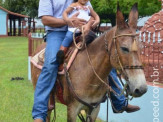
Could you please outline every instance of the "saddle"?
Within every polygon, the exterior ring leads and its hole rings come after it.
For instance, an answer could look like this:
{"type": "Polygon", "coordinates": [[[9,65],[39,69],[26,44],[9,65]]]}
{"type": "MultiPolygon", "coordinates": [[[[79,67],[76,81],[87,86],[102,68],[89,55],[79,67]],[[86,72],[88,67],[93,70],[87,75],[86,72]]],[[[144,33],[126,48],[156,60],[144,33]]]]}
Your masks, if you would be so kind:
{"type": "MultiPolygon", "coordinates": [[[[71,65],[73,62],[78,52],[78,50],[73,43],[69,48],[65,55],[65,58],[64,63],[68,64],[67,65],[67,69],[68,69],[72,66],[71,65]]],[[[41,70],[42,70],[42,69],[44,62],[45,48],[43,49],[32,57],[31,59],[31,63],[36,67],[41,70]]],[[[61,101],[61,103],[66,105],[63,98],[63,88],[61,82],[60,83],[58,79],[57,78],[54,90],[51,92],[55,92],[56,94],[56,96],[59,101],[60,103],[61,101]]],[[[76,38],[78,41],[77,45],[80,47],[81,43],[79,40],[80,38],[79,36],[78,38],[76,38]]],[[[58,75],[64,75],[64,70],[63,70],[59,72],[58,71],[58,75]]],[[[50,103],[51,105],[53,100],[54,102],[53,98],[54,99],[52,95],[50,95],[50,101],[51,101],[50,103]]],[[[50,109],[52,108],[51,106],[50,109]]]]}
{"type": "MultiPolygon", "coordinates": [[[[67,65],[67,69],[69,69],[78,52],[78,51],[77,47],[76,49],[73,43],[69,48],[67,52],[66,51],[65,59],[66,60],[64,60],[67,65]]],[[[31,59],[31,63],[39,69],[41,70],[43,66],[44,62],[45,48],[43,49],[32,57],[31,59]]],[[[59,75],[64,75],[64,71],[60,71],[62,72],[58,72],[59,75]]],[[[80,46],[81,44],[81,42],[80,42],[76,45],[80,46]]]]}

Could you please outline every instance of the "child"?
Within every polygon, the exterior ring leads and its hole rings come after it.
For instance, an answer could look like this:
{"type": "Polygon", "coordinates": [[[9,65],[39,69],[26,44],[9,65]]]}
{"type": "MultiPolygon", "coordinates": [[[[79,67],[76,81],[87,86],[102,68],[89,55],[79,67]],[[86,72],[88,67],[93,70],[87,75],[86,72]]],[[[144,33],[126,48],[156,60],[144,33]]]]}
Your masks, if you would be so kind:
{"type": "MultiPolygon", "coordinates": [[[[71,4],[63,13],[63,18],[66,22],[67,23],[72,26],[71,28],[69,25],[68,30],[64,39],[60,48],[60,49],[57,54],[57,59],[59,63],[59,64],[63,64],[64,59],[64,55],[66,52],[71,43],[72,43],[73,39],[73,34],[76,29],[77,28],[72,27],[75,26],[73,24],[73,20],[69,19],[69,18],[78,13],[79,13],[77,17],[78,18],[85,20],[86,24],[90,19],[92,16],[95,19],[92,25],[92,28],[94,28],[99,24],[100,20],[99,16],[97,14],[92,8],[93,7],[88,6],[87,3],[90,0],[79,0],[76,2],[71,4]]],[[[80,31],[80,30],[77,30],[76,35],[81,32],[80,31]]],[[[61,67],[60,65],[59,70],[62,70],[62,66],[61,67]]]]}

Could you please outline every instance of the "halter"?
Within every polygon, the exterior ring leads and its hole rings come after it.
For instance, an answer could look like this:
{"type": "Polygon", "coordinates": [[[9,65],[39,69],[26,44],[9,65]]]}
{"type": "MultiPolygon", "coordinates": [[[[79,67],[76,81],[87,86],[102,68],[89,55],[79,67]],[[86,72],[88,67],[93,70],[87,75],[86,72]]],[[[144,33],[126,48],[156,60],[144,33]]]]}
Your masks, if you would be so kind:
{"type": "Polygon", "coordinates": [[[106,37],[107,33],[105,33],[104,42],[105,40],[105,47],[108,53],[110,59],[111,55],[110,57],[111,53],[111,48],[114,41],[115,48],[115,52],[116,50],[118,62],[122,71],[122,74],[127,82],[129,79],[128,80],[128,76],[125,69],[144,69],[142,65],[138,66],[140,65],[138,65],[132,66],[134,65],[128,66],[123,66],[121,61],[120,58],[119,54],[117,50],[117,46],[116,39],[120,37],[127,36],[133,37],[135,42],[136,40],[136,38],[135,37],[139,35],[135,34],[126,34],[118,35],[113,37],[112,40],[110,47],[110,50],[108,50],[108,40],[107,42],[106,37]]]}

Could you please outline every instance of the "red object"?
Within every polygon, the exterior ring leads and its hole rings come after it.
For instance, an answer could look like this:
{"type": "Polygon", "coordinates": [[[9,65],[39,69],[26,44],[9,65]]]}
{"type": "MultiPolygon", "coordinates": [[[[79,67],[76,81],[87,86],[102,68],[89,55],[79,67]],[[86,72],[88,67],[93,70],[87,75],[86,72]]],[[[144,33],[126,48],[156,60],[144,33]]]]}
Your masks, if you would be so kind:
{"type": "Polygon", "coordinates": [[[56,93],[58,99],[62,104],[66,105],[66,104],[63,98],[63,90],[58,80],[56,83],[56,91],[57,95],[56,93]]]}

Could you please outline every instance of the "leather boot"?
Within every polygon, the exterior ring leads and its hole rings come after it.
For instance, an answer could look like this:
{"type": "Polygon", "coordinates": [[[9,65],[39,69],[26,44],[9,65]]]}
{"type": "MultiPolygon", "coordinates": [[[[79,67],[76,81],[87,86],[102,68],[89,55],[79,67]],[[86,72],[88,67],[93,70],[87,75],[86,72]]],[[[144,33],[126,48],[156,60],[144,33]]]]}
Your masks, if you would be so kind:
{"type": "Polygon", "coordinates": [[[141,107],[137,106],[128,104],[125,109],[126,112],[128,113],[135,112],[141,109],[139,108],[141,107]]]}
{"type": "Polygon", "coordinates": [[[60,66],[59,67],[59,71],[62,71],[63,70],[63,66],[65,55],[68,49],[67,47],[61,46],[59,51],[57,53],[57,60],[60,66]]]}

